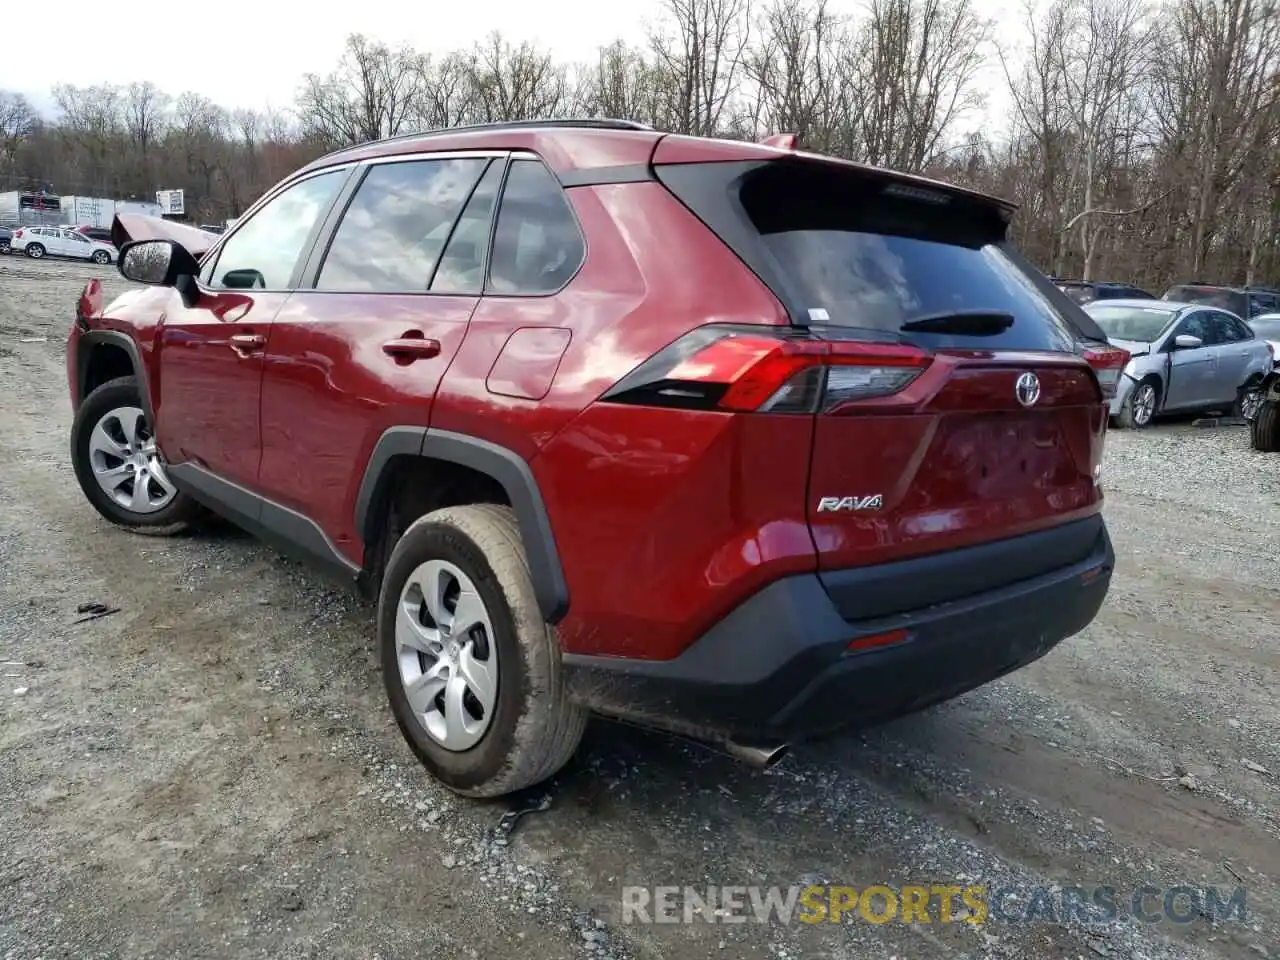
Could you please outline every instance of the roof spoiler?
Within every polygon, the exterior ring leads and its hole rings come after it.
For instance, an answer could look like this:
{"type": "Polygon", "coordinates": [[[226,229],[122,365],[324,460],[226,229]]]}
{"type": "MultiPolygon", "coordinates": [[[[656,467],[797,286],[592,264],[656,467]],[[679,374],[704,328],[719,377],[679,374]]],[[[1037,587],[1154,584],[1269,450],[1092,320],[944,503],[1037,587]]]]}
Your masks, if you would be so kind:
{"type": "Polygon", "coordinates": [[[797,150],[799,142],[799,134],[793,133],[779,133],[765,137],[758,142],[763,145],[785,150],[797,150]]]}

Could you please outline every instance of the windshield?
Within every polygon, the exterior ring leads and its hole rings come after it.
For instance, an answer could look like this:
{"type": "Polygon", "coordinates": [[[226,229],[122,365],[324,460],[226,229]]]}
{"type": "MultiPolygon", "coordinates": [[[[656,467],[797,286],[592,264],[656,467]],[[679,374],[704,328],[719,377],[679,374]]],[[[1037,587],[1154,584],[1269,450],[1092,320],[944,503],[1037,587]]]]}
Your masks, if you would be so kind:
{"type": "Polygon", "coordinates": [[[1280,316],[1257,318],[1249,322],[1249,325],[1259,337],[1269,340],[1280,340],[1280,316]]]}
{"type": "Polygon", "coordinates": [[[1149,307],[1107,306],[1094,304],[1088,308],[1088,312],[1109,339],[1151,343],[1159,337],[1177,314],[1174,310],[1149,307]]]}

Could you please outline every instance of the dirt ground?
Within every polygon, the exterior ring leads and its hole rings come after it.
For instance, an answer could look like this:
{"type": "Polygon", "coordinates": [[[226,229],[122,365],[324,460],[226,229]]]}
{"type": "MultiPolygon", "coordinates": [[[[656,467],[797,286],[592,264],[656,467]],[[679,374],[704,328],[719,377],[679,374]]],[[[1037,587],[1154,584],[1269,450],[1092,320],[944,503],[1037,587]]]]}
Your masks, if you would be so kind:
{"type": "Polygon", "coordinates": [[[123,290],[112,269],[0,256],[0,433],[5,437],[0,529],[0,958],[572,958],[1094,958],[1280,957],[1280,457],[1251,453],[1241,428],[1198,429],[1184,423],[1109,437],[1104,479],[1119,564],[1109,601],[1095,624],[1032,667],[944,706],[858,736],[800,748],[770,773],[755,773],[697,745],[608,723],[594,723],[576,760],[547,790],[551,807],[518,820],[505,846],[498,822],[516,803],[460,802],[430,782],[401,741],[384,701],[371,642],[373,611],[328,582],[231,529],[158,542],[112,530],[83,500],[68,466],[64,341],[77,292],[90,275],[123,290]],[[989,920],[984,924],[866,923],[623,924],[622,885],[922,883],[1017,885],[1024,904],[1035,888],[1111,885],[1125,898],[1141,886],[1247,888],[1245,919],[1175,923],[989,920]],[[116,614],[77,625],[77,606],[94,601],[120,608],[116,614]]]}

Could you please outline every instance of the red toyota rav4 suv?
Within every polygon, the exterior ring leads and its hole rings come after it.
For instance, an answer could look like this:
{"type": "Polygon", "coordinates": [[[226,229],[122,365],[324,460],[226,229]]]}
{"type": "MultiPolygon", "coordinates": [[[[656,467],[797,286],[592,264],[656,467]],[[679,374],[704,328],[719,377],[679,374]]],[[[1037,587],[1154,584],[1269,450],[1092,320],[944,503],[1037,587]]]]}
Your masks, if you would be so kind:
{"type": "Polygon", "coordinates": [[[111,522],[142,533],[174,533],[211,510],[354,580],[378,601],[377,629],[390,705],[408,742],[435,776],[463,795],[498,795],[549,777],[571,757],[591,710],[707,739],[765,765],[796,739],[889,718],[949,698],[1033,661],[1092,621],[1108,590],[1113,562],[1098,483],[1107,412],[1097,374],[1075,351],[1080,310],[1006,244],[1009,205],[948,185],[774,146],[669,135],[623,121],[574,121],[465,128],[366,144],[323,157],[276,186],[201,257],[167,239],[137,240],[122,249],[120,272],[143,285],[105,306],[96,282],[83,293],[69,343],[73,464],[86,497],[111,522]]]}

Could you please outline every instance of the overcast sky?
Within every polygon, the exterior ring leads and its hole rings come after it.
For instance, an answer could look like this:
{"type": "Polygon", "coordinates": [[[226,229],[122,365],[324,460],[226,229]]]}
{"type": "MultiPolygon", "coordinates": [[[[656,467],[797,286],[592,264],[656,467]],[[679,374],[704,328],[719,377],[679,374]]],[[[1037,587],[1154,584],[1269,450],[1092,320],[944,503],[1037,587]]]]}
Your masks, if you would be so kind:
{"type": "MultiPolygon", "coordinates": [[[[617,38],[641,42],[648,24],[659,15],[661,0],[630,0],[624,3],[589,0],[468,0],[451,15],[433,15],[431,5],[374,3],[299,5],[261,0],[224,0],[212,5],[185,5],[166,0],[129,0],[127,16],[116,16],[112,5],[83,20],[74,33],[77,49],[74,55],[52,57],[45,43],[8,43],[0,63],[0,89],[20,90],[46,112],[55,110],[47,89],[58,81],[78,86],[150,80],[173,95],[192,88],[226,107],[285,107],[291,104],[303,73],[329,71],[340,56],[346,35],[357,31],[391,44],[406,43],[422,51],[441,52],[466,46],[497,28],[512,42],[530,41],[565,61],[592,61],[599,47],[617,38]]],[[[1015,6],[1002,0],[975,0],[982,14],[998,20],[1002,42],[1017,40],[1015,6]]],[[[988,71],[982,86],[992,94],[994,120],[1007,109],[1003,78],[998,66],[988,71]]],[[[852,12],[858,0],[831,0],[830,9],[852,12]]]]}

